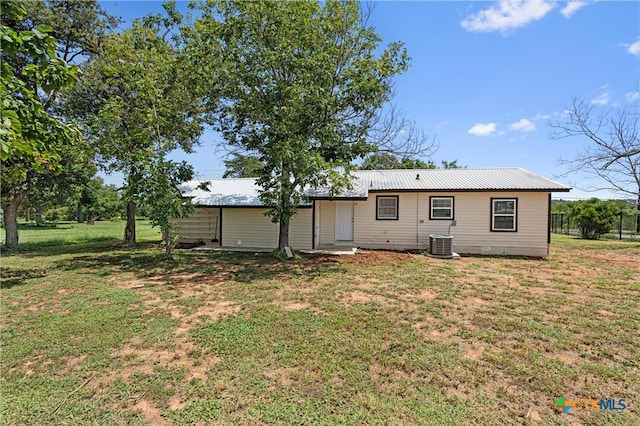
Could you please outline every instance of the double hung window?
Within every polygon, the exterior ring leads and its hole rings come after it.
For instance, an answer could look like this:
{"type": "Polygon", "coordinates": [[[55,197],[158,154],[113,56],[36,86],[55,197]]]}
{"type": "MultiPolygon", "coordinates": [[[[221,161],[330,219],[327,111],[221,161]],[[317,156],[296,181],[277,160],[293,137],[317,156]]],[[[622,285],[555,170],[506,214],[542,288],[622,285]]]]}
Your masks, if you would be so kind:
{"type": "Polygon", "coordinates": [[[491,231],[510,231],[514,232],[517,231],[517,199],[511,198],[491,198],[491,231]]]}
{"type": "Polygon", "coordinates": [[[378,196],[377,199],[376,218],[378,220],[398,220],[398,196],[378,196]]]}

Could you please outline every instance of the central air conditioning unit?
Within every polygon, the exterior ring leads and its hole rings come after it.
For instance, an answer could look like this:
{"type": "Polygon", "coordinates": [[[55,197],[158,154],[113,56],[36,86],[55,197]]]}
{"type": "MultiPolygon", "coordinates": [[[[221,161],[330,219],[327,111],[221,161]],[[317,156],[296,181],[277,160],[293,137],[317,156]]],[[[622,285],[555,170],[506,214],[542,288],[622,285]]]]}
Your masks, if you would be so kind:
{"type": "Polygon", "coordinates": [[[453,237],[449,235],[435,234],[429,235],[429,254],[436,256],[453,256],[452,245],[453,237]]]}

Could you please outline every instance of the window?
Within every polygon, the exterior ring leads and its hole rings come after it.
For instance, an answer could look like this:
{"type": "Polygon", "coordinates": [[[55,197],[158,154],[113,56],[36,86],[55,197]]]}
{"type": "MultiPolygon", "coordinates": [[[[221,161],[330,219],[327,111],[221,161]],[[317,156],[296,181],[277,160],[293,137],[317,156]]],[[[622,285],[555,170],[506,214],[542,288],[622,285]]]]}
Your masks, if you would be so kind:
{"type": "Polygon", "coordinates": [[[377,204],[376,217],[377,220],[398,220],[398,196],[378,196],[376,200],[377,200],[377,204]]]}
{"type": "Polygon", "coordinates": [[[492,198],[491,201],[492,204],[491,231],[517,231],[517,199],[496,199],[492,198]]]}
{"type": "Polygon", "coordinates": [[[454,218],[454,197],[430,197],[430,220],[450,220],[454,218]]]}

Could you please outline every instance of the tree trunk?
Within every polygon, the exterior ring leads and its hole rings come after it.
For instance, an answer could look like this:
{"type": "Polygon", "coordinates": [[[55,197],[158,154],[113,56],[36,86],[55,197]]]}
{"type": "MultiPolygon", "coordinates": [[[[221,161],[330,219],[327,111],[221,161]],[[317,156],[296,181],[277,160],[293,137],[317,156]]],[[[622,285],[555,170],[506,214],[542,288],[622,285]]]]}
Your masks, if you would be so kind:
{"type": "Polygon", "coordinates": [[[278,250],[284,251],[285,247],[289,246],[289,220],[280,219],[279,229],[280,227],[279,234],[279,241],[278,250]]]}
{"type": "Polygon", "coordinates": [[[26,212],[25,214],[26,218],[26,222],[30,222],[31,220],[30,212],[31,208],[29,207],[28,206],[25,210],[26,212]]]}
{"type": "Polygon", "coordinates": [[[77,223],[80,223],[84,222],[83,213],[83,207],[81,201],[78,201],[77,208],[77,223]]]}
{"type": "Polygon", "coordinates": [[[136,213],[136,201],[129,201],[127,204],[127,221],[125,229],[125,243],[134,244],[136,243],[136,225],[135,221],[136,213]]]}
{"type": "Polygon", "coordinates": [[[8,200],[3,209],[4,213],[3,218],[5,230],[5,244],[8,249],[14,249],[18,248],[18,243],[19,239],[17,221],[17,210],[24,197],[24,191],[18,191],[13,197],[8,200]]]}
{"type": "Polygon", "coordinates": [[[172,253],[172,251],[171,232],[169,228],[163,230],[163,237],[165,244],[165,260],[169,261],[173,260],[172,253]]]}
{"type": "Polygon", "coordinates": [[[43,214],[43,208],[41,207],[36,207],[36,213],[35,211],[36,217],[36,224],[40,224],[44,223],[43,214]]]}

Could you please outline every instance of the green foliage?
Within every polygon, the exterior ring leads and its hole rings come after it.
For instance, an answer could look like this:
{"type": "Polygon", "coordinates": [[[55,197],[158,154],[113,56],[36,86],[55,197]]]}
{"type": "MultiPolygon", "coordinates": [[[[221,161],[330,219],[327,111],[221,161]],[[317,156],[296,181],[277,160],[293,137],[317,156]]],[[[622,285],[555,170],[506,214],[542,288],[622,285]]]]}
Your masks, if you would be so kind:
{"type": "Polygon", "coordinates": [[[304,199],[303,188],[329,186],[337,192],[349,186],[348,171],[354,168],[353,161],[375,150],[375,144],[368,140],[369,133],[377,118],[379,110],[391,98],[392,78],[408,69],[408,54],[401,43],[392,43],[382,50],[380,37],[361,20],[360,4],[354,1],[304,2],[220,2],[198,2],[200,16],[195,22],[193,31],[187,34],[192,63],[202,64],[205,57],[210,66],[209,78],[204,89],[211,102],[208,108],[220,118],[214,122],[227,142],[260,159],[264,166],[257,177],[263,203],[273,207],[269,214],[274,222],[280,222],[280,249],[287,245],[288,222],[304,199]]]}
{"type": "MultiPolygon", "coordinates": [[[[374,153],[367,156],[362,163],[359,169],[366,170],[383,170],[406,169],[435,169],[439,168],[432,160],[424,161],[407,157],[398,157],[392,154],[386,153],[374,153]]],[[[443,169],[447,169],[460,168],[456,160],[450,161],[443,160],[441,163],[443,169]]]]}
{"type": "MultiPolygon", "coordinates": [[[[122,216],[123,212],[122,200],[119,193],[114,185],[105,185],[103,179],[99,177],[94,177],[82,188],[78,202],[86,209],[85,213],[86,219],[101,220],[108,220],[122,216]]],[[[77,208],[77,205],[72,206],[77,208]]]]}
{"type": "Polygon", "coordinates": [[[177,185],[193,178],[193,168],[184,162],[178,163],[162,160],[158,160],[150,163],[143,173],[142,186],[146,189],[140,194],[141,205],[147,207],[151,224],[160,228],[165,241],[166,257],[169,261],[172,257],[171,251],[173,243],[171,236],[171,230],[173,226],[173,218],[182,217],[191,212],[193,208],[189,200],[183,200],[177,185]]]}
{"type": "MultiPolygon", "coordinates": [[[[162,20],[158,17],[149,20],[149,26],[136,21],[130,29],[107,38],[99,56],[85,66],[81,82],[69,96],[68,107],[79,119],[86,115],[87,131],[96,149],[102,166],[107,171],[119,171],[125,175],[126,183],[122,196],[130,209],[137,201],[144,200],[154,223],[160,225],[166,221],[159,216],[170,210],[164,202],[149,201],[156,197],[173,199],[175,188],[166,180],[159,177],[158,172],[169,167],[164,158],[167,153],[175,149],[191,152],[203,130],[199,103],[185,82],[189,70],[184,67],[180,57],[180,49],[160,34],[162,20]],[[158,187],[162,182],[170,186],[163,188],[158,187]],[[157,205],[159,212],[152,211],[157,205]]],[[[127,230],[134,230],[135,213],[129,210],[127,230]]],[[[127,231],[127,242],[135,242],[135,234],[127,231]]]]}
{"type": "Polygon", "coordinates": [[[69,65],[56,54],[57,40],[48,34],[52,29],[42,24],[31,30],[17,31],[4,24],[4,19],[9,19],[16,23],[24,17],[26,10],[21,2],[10,0],[2,0],[3,22],[0,26],[0,37],[2,41],[2,60],[0,66],[0,95],[3,99],[0,120],[0,158],[3,162],[2,173],[3,187],[19,185],[26,181],[28,171],[33,169],[40,173],[46,170],[60,171],[60,152],[66,144],[79,140],[79,134],[73,126],[65,124],[61,119],[49,114],[40,100],[40,93],[49,94],[70,85],[76,77],[77,67],[69,65]]]}
{"type": "Polygon", "coordinates": [[[574,201],[562,200],[552,200],[551,205],[551,209],[552,213],[569,213],[573,204],[575,203],[574,201]]]}
{"type": "Polygon", "coordinates": [[[253,156],[234,153],[230,159],[224,160],[225,167],[226,169],[223,178],[247,178],[259,176],[262,171],[264,166],[259,159],[253,156]]]}
{"type": "MultiPolygon", "coordinates": [[[[48,183],[57,181],[59,176],[66,176],[65,163],[76,153],[81,153],[83,141],[77,128],[54,114],[50,108],[55,92],[70,86],[76,80],[77,68],[68,64],[64,59],[57,55],[58,40],[48,34],[53,28],[42,24],[26,30],[23,24],[27,13],[23,3],[13,0],[2,0],[2,22],[0,26],[0,38],[2,45],[0,64],[0,96],[2,103],[0,110],[0,159],[3,165],[0,172],[3,216],[4,224],[7,231],[5,243],[8,248],[18,248],[17,209],[29,190],[40,189],[44,191],[52,189],[48,183]]],[[[39,196],[31,194],[34,199],[39,196]]],[[[58,187],[65,188],[66,184],[58,187]]]]}
{"type": "Polygon", "coordinates": [[[620,210],[614,203],[598,199],[594,197],[588,200],[577,201],[571,207],[570,213],[579,226],[581,232],[582,238],[589,239],[599,239],[600,236],[610,231],[614,227],[616,216],[620,210]]]}

